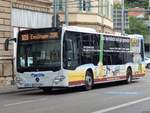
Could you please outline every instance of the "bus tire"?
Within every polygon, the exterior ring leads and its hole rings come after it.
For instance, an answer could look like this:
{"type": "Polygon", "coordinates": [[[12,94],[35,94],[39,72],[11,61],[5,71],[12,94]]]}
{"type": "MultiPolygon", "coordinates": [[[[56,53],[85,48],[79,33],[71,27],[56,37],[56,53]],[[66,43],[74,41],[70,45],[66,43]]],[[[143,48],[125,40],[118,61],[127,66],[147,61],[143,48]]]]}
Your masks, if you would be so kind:
{"type": "Polygon", "coordinates": [[[126,82],[127,84],[132,83],[132,72],[131,68],[128,68],[127,71],[126,78],[126,82]]]}
{"type": "Polygon", "coordinates": [[[94,83],[93,79],[93,75],[92,72],[88,71],[86,73],[85,80],[85,84],[84,88],[86,91],[91,90],[93,86],[93,81],[94,83]]]}
{"type": "Polygon", "coordinates": [[[147,69],[150,69],[150,63],[148,64],[147,65],[147,69]]]}

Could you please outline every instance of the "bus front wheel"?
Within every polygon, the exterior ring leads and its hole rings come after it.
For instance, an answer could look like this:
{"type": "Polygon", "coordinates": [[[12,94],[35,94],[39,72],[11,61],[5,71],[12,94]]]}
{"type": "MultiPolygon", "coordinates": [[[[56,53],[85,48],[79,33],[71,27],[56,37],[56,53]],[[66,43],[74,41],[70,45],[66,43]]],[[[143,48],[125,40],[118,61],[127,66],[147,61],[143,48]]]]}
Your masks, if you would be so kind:
{"type": "Polygon", "coordinates": [[[85,86],[84,86],[86,91],[91,90],[93,86],[93,81],[94,83],[93,78],[92,72],[88,71],[86,72],[85,81],[85,86]]]}

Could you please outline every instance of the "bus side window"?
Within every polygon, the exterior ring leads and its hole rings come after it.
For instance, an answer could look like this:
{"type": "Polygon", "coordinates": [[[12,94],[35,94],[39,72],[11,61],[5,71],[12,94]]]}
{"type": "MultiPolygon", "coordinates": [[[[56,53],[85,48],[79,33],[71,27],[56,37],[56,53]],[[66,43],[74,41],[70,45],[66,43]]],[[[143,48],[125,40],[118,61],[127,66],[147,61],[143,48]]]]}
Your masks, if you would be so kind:
{"type": "Polygon", "coordinates": [[[110,55],[104,55],[103,60],[103,64],[106,65],[112,65],[112,59],[110,55]]]}
{"type": "Polygon", "coordinates": [[[144,42],[142,38],[141,40],[141,56],[143,62],[144,60],[144,42]]]}
{"type": "Polygon", "coordinates": [[[97,34],[87,33],[81,33],[80,42],[81,40],[80,44],[81,42],[80,46],[81,44],[80,49],[81,47],[80,51],[81,55],[80,56],[80,63],[82,64],[86,64],[91,63],[95,65],[97,65],[99,61],[99,39],[100,41],[99,37],[101,37],[97,34]]]}
{"type": "Polygon", "coordinates": [[[95,52],[93,52],[93,64],[96,65],[98,64],[99,60],[99,56],[100,52],[99,54],[100,44],[99,46],[100,38],[98,37],[101,37],[97,34],[92,34],[93,39],[93,43],[95,52]]]}

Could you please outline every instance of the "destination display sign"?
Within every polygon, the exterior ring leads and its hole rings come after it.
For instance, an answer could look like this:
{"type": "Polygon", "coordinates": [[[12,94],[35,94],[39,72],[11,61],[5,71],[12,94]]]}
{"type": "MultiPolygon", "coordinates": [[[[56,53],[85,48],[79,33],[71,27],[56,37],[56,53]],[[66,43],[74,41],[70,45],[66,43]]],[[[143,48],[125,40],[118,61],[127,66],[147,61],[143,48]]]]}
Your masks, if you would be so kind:
{"type": "Polygon", "coordinates": [[[22,35],[18,38],[22,41],[29,41],[42,40],[54,39],[58,39],[59,37],[58,32],[50,32],[48,33],[40,33],[42,34],[38,33],[24,34],[20,34],[22,35]]]}

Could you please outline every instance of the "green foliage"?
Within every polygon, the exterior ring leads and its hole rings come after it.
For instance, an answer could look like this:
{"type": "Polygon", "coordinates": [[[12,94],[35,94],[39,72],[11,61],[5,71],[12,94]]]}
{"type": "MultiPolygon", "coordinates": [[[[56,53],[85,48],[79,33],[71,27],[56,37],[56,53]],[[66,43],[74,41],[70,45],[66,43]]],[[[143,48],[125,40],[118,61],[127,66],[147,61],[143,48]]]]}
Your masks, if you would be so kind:
{"type": "Polygon", "coordinates": [[[148,8],[149,0],[125,0],[125,7],[128,8],[138,7],[143,8],[148,8]]]}
{"type": "Polygon", "coordinates": [[[129,29],[127,29],[124,31],[128,34],[140,34],[144,36],[145,38],[147,36],[149,32],[148,29],[143,20],[138,19],[135,17],[130,17],[129,20],[129,29]]]}
{"type": "Polygon", "coordinates": [[[114,3],[114,8],[117,9],[121,9],[121,4],[120,3],[116,3],[115,5],[114,3]]]}

